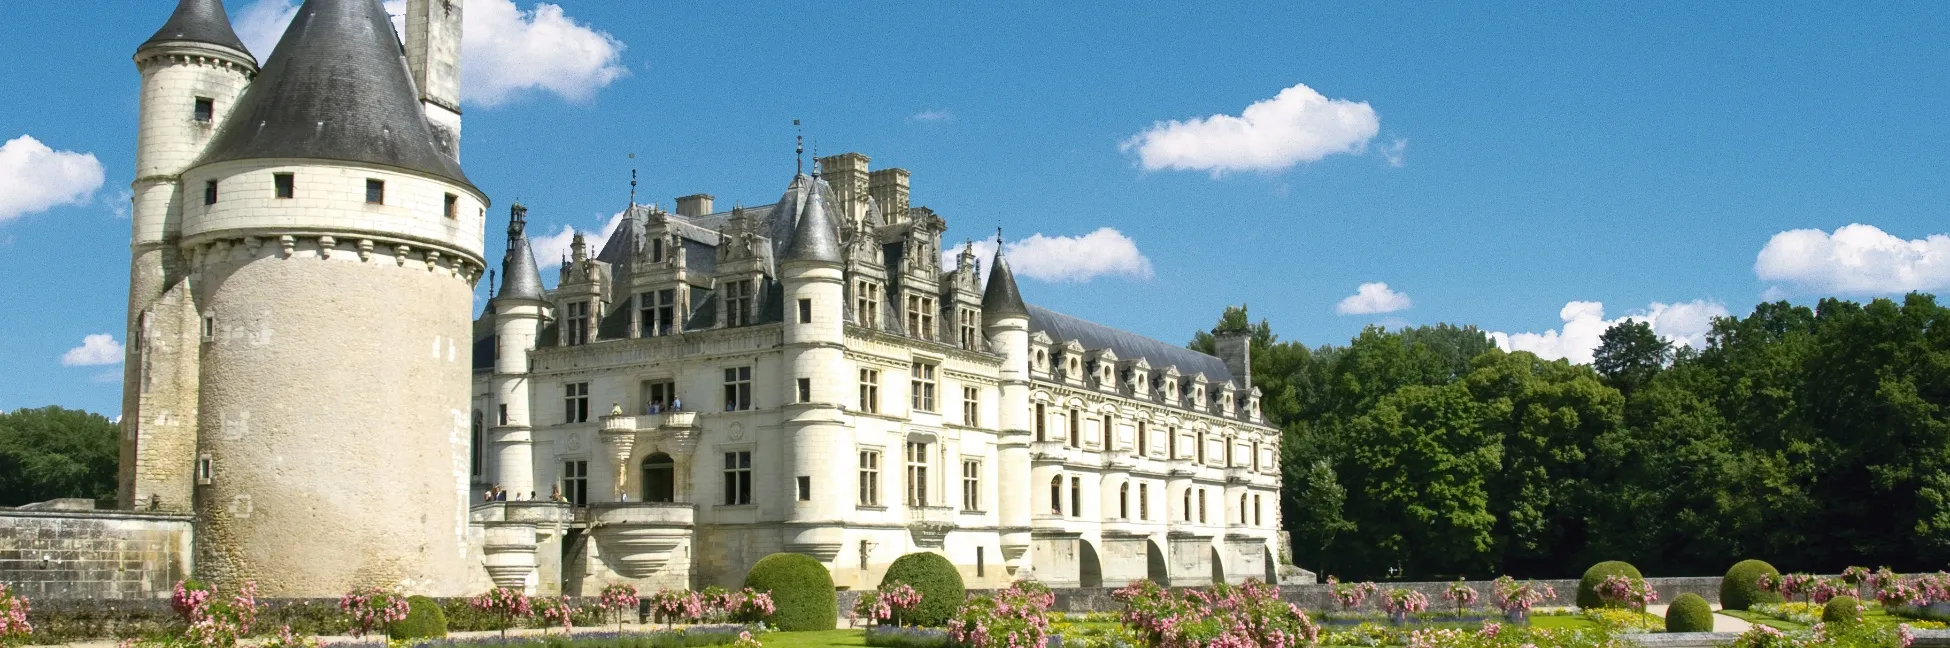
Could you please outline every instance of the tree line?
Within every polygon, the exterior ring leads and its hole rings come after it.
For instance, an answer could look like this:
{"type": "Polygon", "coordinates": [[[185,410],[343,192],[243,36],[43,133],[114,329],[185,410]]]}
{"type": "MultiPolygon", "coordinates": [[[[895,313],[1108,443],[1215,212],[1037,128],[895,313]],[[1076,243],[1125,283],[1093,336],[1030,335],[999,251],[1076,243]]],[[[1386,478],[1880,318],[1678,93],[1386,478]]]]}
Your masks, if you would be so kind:
{"type": "MultiPolygon", "coordinates": [[[[1950,567],[1950,311],[1922,293],[1898,300],[1822,300],[1812,308],[1781,302],[1759,304],[1750,315],[1717,319],[1703,348],[1673,347],[1642,322],[1623,322],[1606,331],[1589,367],[1501,350],[1480,330],[1443,324],[1393,330],[1370,326],[1344,346],[1311,347],[1278,338],[1264,319],[1252,325],[1244,308],[1227,308],[1216,330],[1251,331],[1254,376],[1266,415],[1283,430],[1283,521],[1300,566],[1346,578],[1569,577],[1600,560],[1625,560],[1659,575],[1715,575],[1742,558],[1761,557],[1788,571],[1835,572],[1849,565],[1888,565],[1907,572],[1950,567]]],[[[1210,352],[1213,337],[1201,331],[1190,346],[1210,352]]]]}

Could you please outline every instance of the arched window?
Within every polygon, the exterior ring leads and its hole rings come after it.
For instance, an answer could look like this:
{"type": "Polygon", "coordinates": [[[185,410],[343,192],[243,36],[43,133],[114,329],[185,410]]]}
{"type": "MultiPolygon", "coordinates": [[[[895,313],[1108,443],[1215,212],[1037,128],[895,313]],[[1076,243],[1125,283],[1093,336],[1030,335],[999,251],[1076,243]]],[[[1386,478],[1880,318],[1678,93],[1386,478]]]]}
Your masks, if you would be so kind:
{"type": "Polygon", "coordinates": [[[1120,486],[1119,518],[1129,519],[1129,494],[1130,488],[1128,482],[1120,486]]]}
{"type": "Polygon", "coordinates": [[[1192,490],[1189,488],[1184,491],[1183,496],[1184,500],[1182,509],[1184,521],[1191,522],[1193,518],[1192,507],[1192,490]]]}
{"type": "Polygon", "coordinates": [[[665,453],[653,453],[642,461],[642,502],[662,502],[666,503],[674,501],[674,486],[675,472],[673,459],[665,453]]]}
{"type": "Polygon", "coordinates": [[[1050,486],[1050,500],[1052,504],[1052,514],[1059,515],[1063,514],[1062,505],[1062,477],[1059,475],[1052,479],[1050,486]]]}

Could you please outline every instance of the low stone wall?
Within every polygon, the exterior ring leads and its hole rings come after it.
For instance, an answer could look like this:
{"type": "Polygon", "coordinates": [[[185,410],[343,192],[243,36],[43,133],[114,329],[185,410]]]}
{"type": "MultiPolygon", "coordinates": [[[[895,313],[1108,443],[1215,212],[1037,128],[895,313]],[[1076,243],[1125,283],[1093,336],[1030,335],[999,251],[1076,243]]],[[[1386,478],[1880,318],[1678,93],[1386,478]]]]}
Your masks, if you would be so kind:
{"type": "MultiPolygon", "coordinates": [[[[1123,608],[1111,595],[1117,588],[1065,588],[1054,590],[1053,611],[1069,613],[1114,612],[1123,608]]],[[[1711,603],[1717,603],[1721,578],[1717,577],[1646,578],[1657,591],[1661,602],[1668,602],[1682,593],[1696,593],[1711,603]]],[[[1280,585],[1281,599],[1307,610],[1338,610],[1341,606],[1332,593],[1332,587],[1324,584],[1280,585]]],[[[1401,588],[1419,591],[1429,598],[1432,608],[1438,611],[1446,608],[1442,595],[1451,582],[1385,582],[1377,584],[1384,590],[1401,588]]],[[[1575,579],[1534,580],[1534,582],[1551,586],[1557,594],[1556,598],[1539,603],[1540,607],[1569,607],[1575,605],[1576,591],[1579,581],[1575,579]]],[[[1466,581],[1480,595],[1474,609],[1491,610],[1490,594],[1493,586],[1491,581],[1466,581]]],[[[861,591],[840,591],[838,595],[842,619],[862,594],[861,591]]],[[[971,595],[992,595],[994,590],[969,589],[971,595]]],[[[1366,606],[1372,607],[1375,599],[1371,598],[1366,606]]]]}
{"type": "Polygon", "coordinates": [[[175,583],[192,572],[192,528],[190,516],[117,511],[0,509],[0,579],[31,599],[77,599],[122,600],[168,597],[175,583]]]}

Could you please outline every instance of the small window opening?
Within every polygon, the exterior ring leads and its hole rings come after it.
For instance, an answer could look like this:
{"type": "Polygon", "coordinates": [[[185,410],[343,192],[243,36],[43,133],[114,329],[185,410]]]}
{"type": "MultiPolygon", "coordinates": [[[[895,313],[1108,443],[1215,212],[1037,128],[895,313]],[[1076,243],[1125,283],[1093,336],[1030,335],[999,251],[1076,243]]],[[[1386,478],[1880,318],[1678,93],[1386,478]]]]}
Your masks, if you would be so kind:
{"type": "Polygon", "coordinates": [[[803,324],[808,324],[812,322],[812,299],[797,299],[799,322],[803,324]]]}
{"type": "Polygon", "coordinates": [[[797,486],[797,497],[798,501],[811,501],[811,484],[810,477],[802,475],[796,478],[797,486]]]}
{"type": "Polygon", "coordinates": [[[384,204],[385,190],[385,181],[376,179],[368,179],[366,182],[366,202],[370,204],[384,204]]]}
{"type": "Polygon", "coordinates": [[[206,315],[203,319],[203,338],[207,340],[215,339],[217,326],[214,315],[206,315]]]}
{"type": "Polygon", "coordinates": [[[453,194],[446,194],[444,200],[444,215],[450,219],[457,219],[457,214],[458,196],[453,194]]]}
{"type": "Polygon", "coordinates": [[[294,175],[290,173],[276,173],[274,177],[275,197],[279,199],[289,199],[294,198],[295,192],[295,182],[294,175]]]}
{"type": "Polygon", "coordinates": [[[198,456],[196,466],[196,481],[198,485],[208,485],[212,483],[213,479],[213,457],[208,453],[203,453],[198,456]]]}
{"type": "Polygon", "coordinates": [[[209,180],[205,182],[204,193],[204,205],[214,205],[218,200],[218,181],[214,180],[209,180]]]}
{"type": "Polygon", "coordinates": [[[799,378],[797,381],[797,398],[798,402],[803,403],[811,402],[811,390],[810,386],[811,382],[809,378],[799,378]]]}
{"type": "Polygon", "coordinates": [[[196,97],[194,101],[194,119],[199,122],[208,123],[213,121],[214,115],[214,104],[213,99],[204,97],[196,97]]]}

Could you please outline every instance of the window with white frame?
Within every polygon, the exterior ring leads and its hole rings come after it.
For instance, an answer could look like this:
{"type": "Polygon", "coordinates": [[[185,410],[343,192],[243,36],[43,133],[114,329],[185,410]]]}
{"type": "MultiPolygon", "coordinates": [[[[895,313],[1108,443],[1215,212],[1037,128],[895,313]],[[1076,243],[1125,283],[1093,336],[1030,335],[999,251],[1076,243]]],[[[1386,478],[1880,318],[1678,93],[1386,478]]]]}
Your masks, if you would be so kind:
{"type": "Polygon", "coordinates": [[[1051,513],[1055,515],[1063,515],[1062,496],[1062,489],[1063,479],[1061,474],[1052,478],[1050,486],[1051,513]]]}
{"type": "Polygon", "coordinates": [[[640,326],[640,336],[649,337],[670,335],[676,331],[676,310],[677,291],[673,289],[643,292],[638,295],[640,326]]]}
{"type": "Polygon", "coordinates": [[[962,404],[963,424],[970,427],[979,427],[980,398],[980,389],[975,387],[962,387],[962,404]]]}
{"type": "Polygon", "coordinates": [[[880,498],[879,482],[880,478],[880,451],[863,449],[858,452],[858,481],[859,485],[858,504],[864,506],[879,506],[880,498]]]}
{"type": "Polygon", "coordinates": [[[1140,482],[1138,490],[1139,514],[1139,520],[1149,521],[1149,504],[1148,483],[1140,482]]]}
{"type": "Polygon", "coordinates": [[[1192,489],[1188,488],[1183,492],[1182,517],[1185,522],[1190,522],[1193,520],[1192,497],[1192,489]]]}
{"type": "Polygon", "coordinates": [[[1039,442],[1046,441],[1046,426],[1047,416],[1045,404],[1041,403],[1035,403],[1033,410],[1035,440],[1039,442]]]}
{"type": "Polygon", "coordinates": [[[936,411],[936,376],[937,366],[933,364],[919,361],[914,361],[911,366],[911,393],[912,407],[917,410],[931,412],[936,411]]]}
{"type": "Polygon", "coordinates": [[[860,280],[855,285],[855,313],[857,321],[861,326],[871,328],[878,328],[879,324],[880,292],[880,285],[872,281],[860,280]]]}
{"type": "Polygon", "coordinates": [[[960,308],[958,312],[959,328],[959,346],[964,349],[971,350],[978,350],[982,339],[979,327],[979,312],[971,308],[960,308]]]}
{"type": "Polygon", "coordinates": [[[584,423],[588,421],[589,413],[589,383],[585,382],[565,384],[565,423],[584,423]]]}
{"type": "Polygon", "coordinates": [[[1206,523],[1207,519],[1207,507],[1206,494],[1204,489],[1198,489],[1197,497],[1198,511],[1198,523],[1206,523]]]}
{"type": "Polygon", "coordinates": [[[918,338],[931,340],[936,339],[935,328],[935,299],[920,295],[909,295],[907,299],[907,326],[909,335],[918,338]]]}
{"type": "Polygon", "coordinates": [[[726,368],[724,372],[724,411],[740,411],[752,409],[752,366],[726,368]]]}
{"type": "Polygon", "coordinates": [[[1146,421],[1140,420],[1136,424],[1136,451],[1139,456],[1148,456],[1149,444],[1149,438],[1146,421]]]}
{"type": "Polygon", "coordinates": [[[1080,516],[1081,512],[1082,496],[1081,480],[1080,476],[1071,476],[1070,481],[1070,516],[1075,517],[1080,516]]]}
{"type": "Polygon", "coordinates": [[[861,368],[859,372],[859,390],[858,409],[863,412],[870,413],[878,413],[880,409],[880,373],[879,369],[861,368]]]}
{"type": "Polygon", "coordinates": [[[723,504],[728,505],[747,505],[752,503],[752,452],[748,450],[724,452],[724,471],[723,504]]]}
{"type": "Polygon", "coordinates": [[[726,303],[726,327],[734,327],[750,325],[754,322],[755,283],[752,279],[727,282],[725,287],[726,303]]]}
{"type": "Polygon", "coordinates": [[[589,341],[589,326],[591,318],[591,303],[585,299],[566,303],[566,316],[564,320],[563,341],[566,346],[575,346],[585,344],[589,341]]]}
{"type": "Polygon", "coordinates": [[[1068,443],[1070,447],[1076,448],[1080,448],[1082,444],[1081,419],[1081,411],[1076,409],[1070,409],[1068,415],[1068,443]]]}
{"type": "Polygon", "coordinates": [[[562,490],[565,499],[574,507],[584,507],[588,505],[588,460],[571,460],[563,462],[562,483],[562,490]]]}
{"type": "Polygon", "coordinates": [[[1129,519],[1129,513],[1130,485],[1126,483],[1119,486],[1119,513],[1118,517],[1121,519],[1129,519]]]}
{"type": "Polygon", "coordinates": [[[981,463],[976,460],[963,460],[961,464],[962,482],[962,509],[966,511],[973,511],[980,510],[980,483],[981,463]]]}
{"type": "Polygon", "coordinates": [[[905,502],[907,506],[918,507],[929,506],[928,490],[928,454],[929,444],[922,442],[907,442],[905,446],[905,502]]]}

